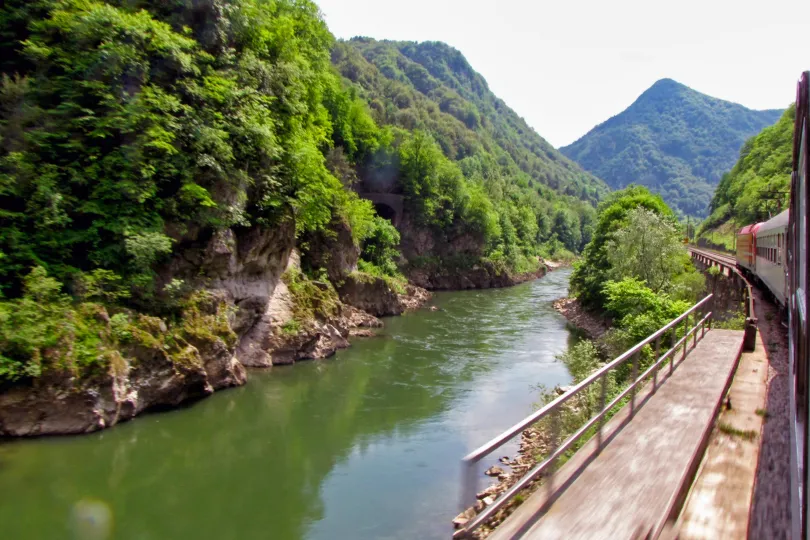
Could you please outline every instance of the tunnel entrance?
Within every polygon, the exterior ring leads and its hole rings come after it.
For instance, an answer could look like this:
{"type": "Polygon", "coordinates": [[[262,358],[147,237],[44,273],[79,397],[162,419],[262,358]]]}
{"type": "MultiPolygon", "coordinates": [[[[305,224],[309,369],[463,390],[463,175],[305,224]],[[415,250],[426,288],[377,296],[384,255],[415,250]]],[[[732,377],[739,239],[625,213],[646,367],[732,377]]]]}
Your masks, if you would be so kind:
{"type": "Polygon", "coordinates": [[[379,216],[390,221],[394,223],[396,219],[396,211],[390,206],[384,203],[375,203],[374,206],[375,210],[379,216]]]}
{"type": "Polygon", "coordinates": [[[403,213],[404,198],[401,194],[379,193],[359,193],[361,197],[372,202],[377,213],[381,217],[390,221],[396,227],[398,227],[403,213]]]}

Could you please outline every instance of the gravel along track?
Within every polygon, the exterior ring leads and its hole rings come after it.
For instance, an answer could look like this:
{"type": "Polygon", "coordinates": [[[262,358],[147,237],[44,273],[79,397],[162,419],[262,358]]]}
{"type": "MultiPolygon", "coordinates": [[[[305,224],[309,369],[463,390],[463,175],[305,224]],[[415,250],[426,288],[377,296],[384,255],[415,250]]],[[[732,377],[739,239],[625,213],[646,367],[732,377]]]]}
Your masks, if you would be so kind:
{"type": "Polygon", "coordinates": [[[790,501],[789,494],[790,478],[789,441],[790,437],[789,378],[787,330],[782,324],[783,318],[777,307],[758,290],[754,287],[755,308],[759,328],[769,362],[767,397],[767,415],[761,436],[761,448],[754,492],[749,536],[752,540],[790,538],[790,501]]]}

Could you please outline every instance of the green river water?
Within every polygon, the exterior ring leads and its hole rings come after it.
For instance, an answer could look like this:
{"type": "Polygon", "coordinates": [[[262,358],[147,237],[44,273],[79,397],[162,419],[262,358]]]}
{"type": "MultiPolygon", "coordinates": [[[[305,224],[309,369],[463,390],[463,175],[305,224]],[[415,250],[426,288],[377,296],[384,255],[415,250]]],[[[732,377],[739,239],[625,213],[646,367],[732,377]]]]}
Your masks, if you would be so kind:
{"type": "MultiPolygon", "coordinates": [[[[570,379],[567,369],[554,358],[574,339],[550,302],[567,294],[569,270],[559,270],[531,283],[507,289],[436,294],[433,303],[443,309],[388,318],[380,337],[355,340],[353,346],[331,358],[263,371],[251,371],[247,386],[221,392],[183,409],[143,416],[109,430],[85,436],[16,441],[0,444],[0,536],[4,539],[281,539],[448,539],[452,532],[451,520],[458,512],[460,457],[531,412],[538,385],[566,384],[570,379]]],[[[514,446],[497,454],[513,455],[514,446]]]]}

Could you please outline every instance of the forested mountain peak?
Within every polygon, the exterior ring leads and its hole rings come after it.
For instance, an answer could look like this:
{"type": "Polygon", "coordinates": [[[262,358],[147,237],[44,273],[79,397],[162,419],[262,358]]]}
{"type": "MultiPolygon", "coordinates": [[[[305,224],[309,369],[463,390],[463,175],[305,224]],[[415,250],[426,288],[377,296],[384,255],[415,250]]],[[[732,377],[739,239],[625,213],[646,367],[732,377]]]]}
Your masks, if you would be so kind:
{"type": "Polygon", "coordinates": [[[738,104],[708,96],[672,79],[665,78],[656,82],[644,92],[624,111],[599,125],[571,145],[561,148],[561,152],[604,180],[615,190],[633,183],[643,184],[659,194],[680,213],[695,216],[706,216],[712,193],[723,173],[732,167],[745,140],[776,121],[783,111],[779,110],[754,111],[738,104]]]}

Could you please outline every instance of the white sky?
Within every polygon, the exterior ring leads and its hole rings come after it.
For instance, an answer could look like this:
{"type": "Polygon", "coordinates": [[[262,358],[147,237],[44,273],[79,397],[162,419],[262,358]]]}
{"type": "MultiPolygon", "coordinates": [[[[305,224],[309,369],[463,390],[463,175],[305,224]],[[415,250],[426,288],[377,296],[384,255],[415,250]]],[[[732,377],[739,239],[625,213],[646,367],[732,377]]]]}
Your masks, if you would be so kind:
{"type": "Polygon", "coordinates": [[[795,99],[795,83],[801,72],[810,68],[810,0],[668,0],[446,0],[317,0],[330,29],[339,39],[362,35],[380,39],[446,42],[462,52],[475,70],[487,78],[490,88],[556,148],[571,143],[599,123],[622,111],[656,80],[669,77],[706,94],[742,104],[753,109],[784,108],[795,99]]]}

